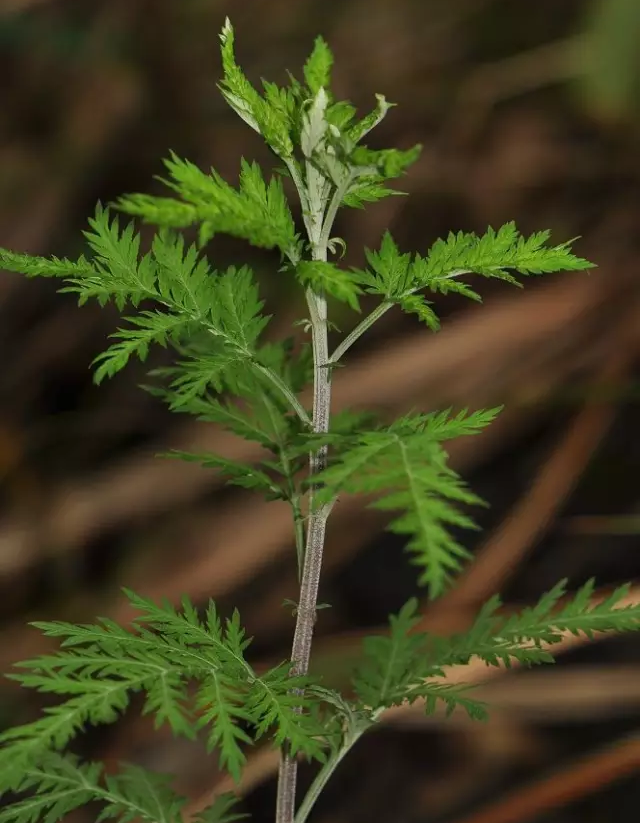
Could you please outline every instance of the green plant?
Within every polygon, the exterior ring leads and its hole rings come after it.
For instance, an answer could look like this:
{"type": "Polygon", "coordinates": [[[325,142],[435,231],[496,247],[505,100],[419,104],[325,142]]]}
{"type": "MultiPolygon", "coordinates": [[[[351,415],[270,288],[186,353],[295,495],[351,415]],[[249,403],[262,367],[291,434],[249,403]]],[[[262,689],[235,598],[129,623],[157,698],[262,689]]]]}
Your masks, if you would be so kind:
{"type": "MultiPolygon", "coordinates": [[[[91,800],[104,803],[98,819],[179,821],[184,803],[165,779],[129,765],[116,775],[105,775],[99,763],[84,763],[64,749],[86,725],[115,722],[136,691],[145,694],[144,711],[191,740],[204,728],[208,749],[218,749],[221,765],[239,779],[248,746],[266,735],[282,750],[276,823],[304,822],[323,787],[345,755],[388,707],[423,700],[426,711],[462,709],[475,719],[486,712],[469,687],[445,682],[445,667],[479,657],[489,665],[553,662],[547,646],[562,640],[564,632],[628,631],[638,627],[638,608],[622,604],[625,586],[595,606],[591,581],[560,606],[564,582],[517,616],[498,617],[499,598],[490,600],[467,633],[439,639],[416,631],[418,603],[412,599],[390,621],[390,635],[367,638],[350,694],[343,695],[307,675],[327,521],[341,492],[373,494],[376,507],[394,513],[389,529],[404,535],[430,597],[438,597],[454,580],[469,554],[449,534],[448,526],[475,528],[464,508],[481,502],[447,465],[444,441],[477,433],[492,422],[499,409],[407,415],[389,424],[352,412],[330,417],[332,373],[352,344],[394,305],[436,330],[439,322],[424,294],[453,292],[478,301],[478,294],[460,278],[470,273],[517,283],[515,276],[589,268],[592,264],[572,254],[569,243],[547,246],[548,231],[523,238],[512,223],[478,236],[460,233],[436,242],[425,256],[402,253],[387,232],[378,251],[365,251],[367,268],[348,270],[327,259],[345,244],[331,232],[339,208],[356,208],[397,193],[385,184],[403,174],[420,150],[371,150],[361,142],[386,114],[391,105],[379,94],[374,112],[359,120],[352,105],[330,95],[331,51],[319,37],[304,68],[304,84],[292,78],[286,89],[264,82],[262,95],[251,86],[235,62],[230,22],[222,31],[223,96],[238,115],[262,136],[295,186],[301,204],[304,235],[297,229],[279,175],[266,182],[259,166],[242,161],[238,188],[172,154],[165,165],[175,197],[125,196],[114,207],[158,227],[149,251],[141,255],[139,235],[98,206],[86,236],[93,256],[72,261],[0,251],[0,266],[26,275],[62,278],[64,291],[78,294],[80,304],[91,298],[137,309],[96,362],[95,382],[115,374],[134,356],[144,360],[152,343],[173,347],[179,358],[173,366],[155,371],[154,391],[174,409],[228,427],[233,433],[264,446],[271,456],[259,467],[230,462],[215,455],[173,454],[221,471],[227,480],[290,504],[301,578],[291,659],[260,675],[247,660],[248,641],[237,613],[223,622],[212,601],[203,615],[185,598],[180,610],[126,592],[139,614],[128,631],[106,618],[93,625],[34,623],[45,635],[61,639],[61,650],[23,663],[12,677],[24,686],[68,698],[33,722],[0,734],[0,794],[25,794],[0,810],[0,822],[54,821],[91,800]],[[305,290],[311,345],[296,353],[288,342],[260,343],[267,322],[252,274],[246,266],[213,272],[201,250],[217,233],[226,233],[280,253],[282,275],[294,278],[305,290]],[[361,294],[378,295],[380,303],[329,353],[328,299],[339,300],[358,312],[361,294]],[[297,756],[321,762],[316,780],[296,811],[297,756]],[[297,397],[313,381],[313,407],[309,411],[297,397]],[[180,231],[197,226],[198,245],[187,245],[180,231]]],[[[231,796],[222,796],[198,818],[208,822],[237,820],[231,796]]]]}

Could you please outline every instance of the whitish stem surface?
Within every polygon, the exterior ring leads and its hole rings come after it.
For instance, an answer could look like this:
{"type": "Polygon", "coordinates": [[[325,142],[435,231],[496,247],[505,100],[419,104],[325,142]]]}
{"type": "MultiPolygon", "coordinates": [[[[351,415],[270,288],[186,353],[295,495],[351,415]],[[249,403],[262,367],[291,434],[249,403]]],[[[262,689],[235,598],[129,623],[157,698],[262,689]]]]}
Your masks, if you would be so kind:
{"type": "MultiPolygon", "coordinates": [[[[293,665],[292,674],[306,674],[308,670],[314,626],[327,520],[331,507],[325,506],[315,509],[313,484],[310,494],[310,510],[296,624],[291,657],[293,665]]],[[[315,433],[326,433],[329,428],[331,393],[331,369],[327,368],[329,357],[328,347],[327,304],[325,296],[310,289],[306,295],[310,315],[314,365],[314,394],[312,428],[315,433]]],[[[331,223],[343,196],[343,191],[336,191],[324,219],[324,204],[311,190],[301,195],[303,207],[308,206],[305,222],[311,244],[313,260],[327,260],[327,245],[331,223]]],[[[277,793],[276,823],[293,823],[296,803],[297,760],[284,748],[281,759],[277,793]]],[[[310,456],[310,474],[312,478],[325,468],[328,448],[324,447],[310,456]]],[[[294,182],[301,194],[301,181],[298,175],[294,182]]]]}
{"type": "MultiPolygon", "coordinates": [[[[324,506],[314,510],[313,487],[310,497],[310,509],[296,624],[291,657],[293,663],[292,674],[306,674],[308,669],[312,642],[327,520],[330,507],[324,506]]],[[[328,357],[326,302],[322,296],[307,292],[312,328],[314,363],[314,391],[313,428],[315,432],[328,432],[331,394],[331,371],[325,367],[328,357]]],[[[294,820],[297,774],[297,760],[285,751],[282,756],[279,772],[276,819],[277,823],[290,823],[294,820]]],[[[310,471],[312,477],[325,467],[327,450],[323,448],[311,456],[310,471]]]]}

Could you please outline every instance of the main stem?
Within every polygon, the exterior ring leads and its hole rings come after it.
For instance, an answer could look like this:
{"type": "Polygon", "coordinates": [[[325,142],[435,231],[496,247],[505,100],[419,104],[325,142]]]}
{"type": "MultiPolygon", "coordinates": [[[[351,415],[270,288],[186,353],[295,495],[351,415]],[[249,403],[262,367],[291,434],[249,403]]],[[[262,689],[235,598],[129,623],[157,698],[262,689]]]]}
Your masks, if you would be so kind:
{"type": "MultiPolygon", "coordinates": [[[[314,485],[312,484],[310,495],[309,517],[296,624],[291,656],[292,664],[292,675],[305,675],[308,670],[314,626],[327,520],[331,508],[326,505],[316,508],[314,498],[314,485]]],[[[328,366],[329,359],[327,325],[327,303],[324,295],[309,289],[306,295],[310,315],[314,365],[314,391],[312,425],[315,433],[326,433],[329,428],[331,393],[331,370],[328,366]]],[[[297,774],[297,761],[285,746],[282,750],[277,791],[276,823],[293,823],[295,815],[297,774]]],[[[327,222],[323,222],[323,207],[313,208],[313,197],[306,198],[309,209],[306,222],[312,250],[312,259],[323,261],[327,260],[327,222]]],[[[310,474],[312,478],[325,468],[327,459],[327,446],[310,455],[310,474]]],[[[336,193],[325,220],[333,219],[336,212],[334,201],[340,196],[336,193]]]]}
{"type": "MultiPolygon", "coordinates": [[[[310,497],[310,510],[298,608],[291,658],[293,663],[292,674],[301,675],[306,673],[308,669],[312,642],[327,520],[330,508],[324,506],[314,509],[313,486],[310,497]]],[[[308,297],[312,327],[314,362],[314,389],[313,430],[319,433],[328,431],[331,393],[331,371],[325,366],[328,356],[326,302],[323,297],[309,292],[308,297]]],[[[281,758],[277,796],[276,823],[290,823],[294,820],[297,774],[297,760],[284,750],[281,758]]],[[[312,477],[325,467],[327,450],[323,448],[312,455],[310,462],[310,473],[312,477]]]]}

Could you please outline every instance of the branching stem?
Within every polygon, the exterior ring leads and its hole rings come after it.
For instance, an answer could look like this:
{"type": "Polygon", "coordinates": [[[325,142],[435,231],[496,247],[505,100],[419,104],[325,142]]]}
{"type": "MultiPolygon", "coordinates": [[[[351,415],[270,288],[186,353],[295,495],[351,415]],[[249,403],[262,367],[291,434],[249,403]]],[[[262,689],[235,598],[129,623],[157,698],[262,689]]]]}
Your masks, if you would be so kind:
{"type": "Polygon", "coordinates": [[[329,359],[330,364],[338,363],[341,358],[350,347],[381,317],[395,304],[391,301],[385,301],[380,304],[351,331],[341,342],[334,351],[329,359]]]}
{"type": "Polygon", "coordinates": [[[262,373],[280,390],[283,395],[289,402],[292,408],[304,424],[309,426],[311,422],[307,412],[298,399],[284,381],[280,378],[278,374],[271,369],[259,363],[254,363],[256,369],[262,373]]]}

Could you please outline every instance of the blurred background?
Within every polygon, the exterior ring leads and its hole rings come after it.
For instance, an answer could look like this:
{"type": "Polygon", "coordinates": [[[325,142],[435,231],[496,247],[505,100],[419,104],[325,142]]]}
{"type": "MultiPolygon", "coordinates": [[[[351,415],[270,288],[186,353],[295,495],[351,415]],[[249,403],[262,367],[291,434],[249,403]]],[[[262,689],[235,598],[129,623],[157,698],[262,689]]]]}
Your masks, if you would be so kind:
{"type": "MultiPolygon", "coordinates": [[[[438,297],[444,330],[436,336],[392,311],[354,347],[336,378],[335,408],[373,407],[389,418],[405,410],[505,404],[504,414],[485,435],[452,444],[452,462],[492,506],[479,514],[483,531],[464,539],[478,558],[455,591],[424,609],[424,626],[443,633],[463,629],[481,602],[500,590],[509,609],[529,603],[564,576],[574,588],[594,575],[602,591],[638,576],[638,5],[635,0],[297,0],[226,2],[195,0],[0,0],[0,245],[16,250],[73,257],[83,251],[81,232],[94,205],[130,191],[158,191],[153,179],[169,149],[235,181],[241,155],[270,163],[257,137],[227,109],[218,92],[218,33],[228,13],[237,31],[238,59],[251,79],[286,80],[286,68],[297,74],[319,32],[335,50],[335,92],[368,112],[377,91],[398,104],[375,134],[374,147],[425,145],[422,157],[400,184],[411,196],[340,214],[335,232],[348,242],[347,264],[360,265],[363,246],[375,247],[387,227],[404,249],[422,252],[448,230],[483,231],[513,218],[524,233],[548,227],[557,243],[578,235],[577,253],[599,264],[591,273],[531,278],[524,291],[482,282],[483,306],[438,297]]],[[[117,324],[117,311],[92,305],[80,309],[53,285],[0,272],[0,670],[48,648],[47,642],[24,624],[33,619],[93,620],[96,615],[130,619],[120,586],[177,602],[184,593],[200,604],[214,596],[224,612],[238,604],[259,665],[288,657],[294,619],[282,600],[296,598],[295,559],[287,509],[221,484],[217,474],[153,457],[171,447],[253,459],[252,447],[215,428],[173,415],[139,387],[146,370],[138,363],[97,389],[88,366],[117,324]]],[[[638,639],[616,638],[575,645],[550,669],[497,674],[478,688],[493,710],[488,725],[400,713],[360,743],[334,779],[313,815],[314,823],[472,823],[624,821],[638,808],[638,639]]],[[[333,607],[321,612],[313,666],[338,684],[357,657],[361,634],[377,629],[417,588],[400,540],[383,532],[382,516],[346,499],[332,514],[321,599],[333,607]]],[[[172,774],[196,810],[228,785],[202,748],[176,740],[132,711],[117,725],[93,731],[80,742],[81,753],[113,764],[128,759],[172,774]]],[[[269,309],[278,311],[271,333],[285,335],[305,309],[270,255],[217,239],[209,252],[217,267],[240,261],[253,264],[269,309]]],[[[272,820],[277,758],[268,749],[251,756],[242,788],[245,808],[256,822],[272,820]]],[[[43,702],[5,679],[0,686],[0,725],[31,720],[43,702]]],[[[304,766],[300,782],[308,784],[314,770],[304,766]]],[[[90,822],[93,814],[79,811],[71,819],[90,822]]],[[[354,322],[336,309],[338,326],[354,322]]]]}

